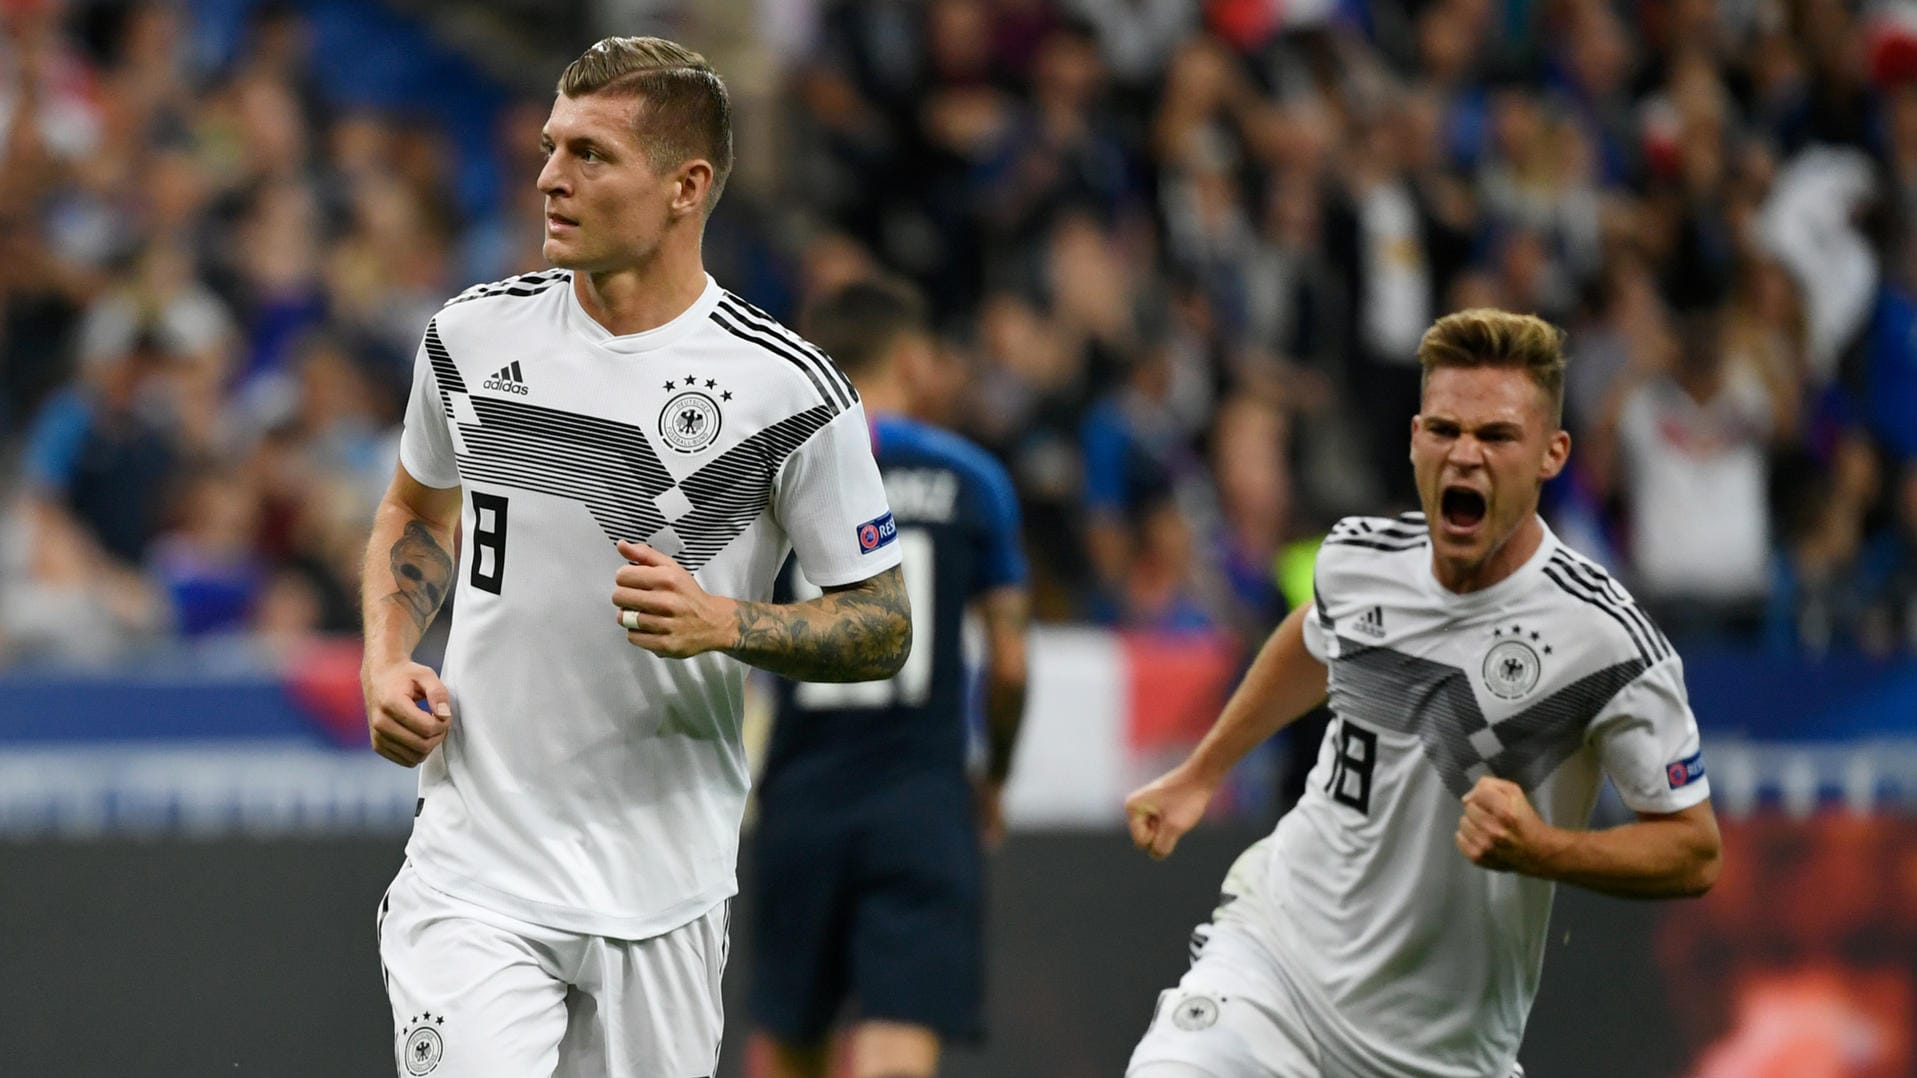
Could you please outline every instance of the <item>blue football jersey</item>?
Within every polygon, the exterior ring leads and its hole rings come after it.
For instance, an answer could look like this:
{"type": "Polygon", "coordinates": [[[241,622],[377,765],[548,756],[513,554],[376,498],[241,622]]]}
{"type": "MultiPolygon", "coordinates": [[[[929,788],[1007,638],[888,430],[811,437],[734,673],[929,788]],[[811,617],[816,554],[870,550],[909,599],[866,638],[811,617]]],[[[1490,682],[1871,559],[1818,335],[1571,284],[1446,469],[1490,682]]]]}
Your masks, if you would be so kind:
{"type": "MultiPolygon", "coordinates": [[[[987,590],[1026,583],[1028,571],[1021,545],[1018,505],[1008,474],[991,455],[963,438],[929,425],[891,415],[872,421],[873,446],[893,518],[860,542],[897,546],[913,613],[914,641],[911,655],[900,673],[884,681],[844,684],[780,682],[778,718],[762,782],[762,791],[816,783],[843,793],[873,786],[889,777],[933,773],[962,774],[967,760],[969,699],[962,624],[967,605],[987,590]]],[[[802,600],[819,593],[792,564],[787,566],[785,593],[802,600]]]]}

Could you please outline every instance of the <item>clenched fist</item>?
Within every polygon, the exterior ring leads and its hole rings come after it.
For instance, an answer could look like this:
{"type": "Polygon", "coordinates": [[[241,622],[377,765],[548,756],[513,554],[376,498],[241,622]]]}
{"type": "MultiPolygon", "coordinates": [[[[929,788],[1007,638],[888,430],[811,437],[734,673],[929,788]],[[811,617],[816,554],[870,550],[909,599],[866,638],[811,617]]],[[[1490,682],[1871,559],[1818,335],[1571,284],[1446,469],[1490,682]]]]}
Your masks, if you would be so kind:
{"type": "Polygon", "coordinates": [[[1475,864],[1488,869],[1537,875],[1541,856],[1558,833],[1537,814],[1520,786],[1504,779],[1485,775],[1463,799],[1463,812],[1456,835],[1456,843],[1461,852],[1475,864]]]}
{"type": "Polygon", "coordinates": [[[1125,804],[1131,836],[1135,846],[1157,859],[1168,857],[1181,837],[1198,823],[1216,789],[1216,784],[1193,776],[1182,766],[1171,771],[1131,794],[1125,804]]]}

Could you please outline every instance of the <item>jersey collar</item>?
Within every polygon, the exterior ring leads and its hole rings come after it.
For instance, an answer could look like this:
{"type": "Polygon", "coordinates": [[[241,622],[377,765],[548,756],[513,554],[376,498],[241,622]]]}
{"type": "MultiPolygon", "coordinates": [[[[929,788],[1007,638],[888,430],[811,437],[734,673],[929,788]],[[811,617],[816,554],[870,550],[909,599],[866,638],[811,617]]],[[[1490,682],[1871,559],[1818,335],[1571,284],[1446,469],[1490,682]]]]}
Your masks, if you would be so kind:
{"type": "Polygon", "coordinates": [[[1467,593],[1451,592],[1438,581],[1428,555],[1419,576],[1423,589],[1450,609],[1478,609],[1496,605],[1512,595],[1524,593],[1541,573],[1544,566],[1561,544],[1551,529],[1541,516],[1537,519],[1543,531],[1538,547],[1529,558],[1506,578],[1487,588],[1467,593]]]}
{"type": "Polygon", "coordinates": [[[616,336],[591,317],[581,305],[574,287],[566,288],[565,316],[568,327],[603,348],[625,354],[646,353],[677,343],[704,324],[724,292],[709,273],[705,275],[705,288],[697,299],[683,312],[664,324],[642,332],[616,336]]]}

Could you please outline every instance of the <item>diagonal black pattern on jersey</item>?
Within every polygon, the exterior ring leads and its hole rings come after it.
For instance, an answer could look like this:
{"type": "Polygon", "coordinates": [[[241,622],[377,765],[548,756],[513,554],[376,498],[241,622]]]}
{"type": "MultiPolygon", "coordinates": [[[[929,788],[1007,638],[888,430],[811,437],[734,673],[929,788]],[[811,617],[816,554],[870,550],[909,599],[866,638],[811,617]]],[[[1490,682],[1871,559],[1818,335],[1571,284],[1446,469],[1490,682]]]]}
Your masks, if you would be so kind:
{"type": "Polygon", "coordinates": [[[1341,636],[1330,689],[1331,708],[1338,715],[1371,728],[1419,737],[1426,758],[1439,772],[1447,787],[1461,797],[1471,786],[1466,773],[1481,761],[1469,737],[1488,726],[1463,670],[1384,647],[1369,647],[1341,636]]]}
{"type": "Polygon", "coordinates": [[[1512,780],[1527,790],[1534,788],[1579,750],[1584,740],[1585,729],[1607,702],[1648,668],[1642,660],[1635,658],[1595,671],[1496,725],[1495,732],[1504,749],[1489,761],[1493,773],[1512,780]]]}
{"type": "Polygon", "coordinates": [[[838,409],[822,404],[760,430],[688,478],[680,485],[695,509],[673,525],[686,544],[684,557],[697,557],[703,564],[754,521],[769,501],[772,483],[785,460],[837,414],[838,409]]]}
{"type": "Polygon", "coordinates": [[[467,451],[461,458],[461,473],[506,486],[573,499],[584,503],[610,539],[646,539],[666,524],[654,501],[674,483],[641,430],[633,426],[516,401],[474,396],[471,400],[480,423],[460,425],[467,451]]]}
{"type": "MultiPolygon", "coordinates": [[[[670,525],[684,544],[675,559],[688,570],[697,571],[745,531],[768,505],[773,481],[785,460],[838,412],[823,405],[789,417],[754,434],[676,484],[641,428],[612,420],[576,414],[516,400],[468,396],[479,422],[459,424],[465,450],[459,457],[463,477],[582,502],[610,540],[651,538],[668,524],[656,500],[677,485],[693,509],[670,525]]],[[[437,335],[429,328],[429,353],[437,344],[437,335]]],[[[442,381],[442,391],[449,414],[452,400],[442,381]]]]}
{"type": "Polygon", "coordinates": [[[1385,647],[1367,646],[1341,636],[1330,693],[1333,712],[1370,727],[1418,737],[1425,755],[1452,793],[1461,797],[1471,789],[1470,772],[1483,763],[1492,773],[1531,790],[1580,749],[1588,725],[1610,699],[1648,667],[1637,658],[1595,671],[1490,727],[1478,704],[1466,671],[1385,647]],[[1470,739],[1489,727],[1501,746],[1488,761],[1470,739]]]}

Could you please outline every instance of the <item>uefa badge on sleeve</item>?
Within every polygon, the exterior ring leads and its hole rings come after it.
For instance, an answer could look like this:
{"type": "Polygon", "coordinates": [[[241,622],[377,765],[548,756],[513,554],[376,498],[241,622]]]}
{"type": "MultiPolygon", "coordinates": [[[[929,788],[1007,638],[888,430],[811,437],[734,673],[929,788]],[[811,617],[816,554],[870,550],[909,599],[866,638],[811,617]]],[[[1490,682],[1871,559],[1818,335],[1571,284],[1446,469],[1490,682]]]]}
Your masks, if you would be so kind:
{"type": "Polygon", "coordinates": [[[882,516],[858,525],[856,529],[857,542],[862,555],[871,553],[893,542],[897,535],[897,526],[892,513],[888,512],[882,516]]]}
{"type": "Polygon", "coordinates": [[[1704,777],[1705,770],[1700,751],[1680,760],[1668,764],[1666,769],[1667,781],[1670,789],[1675,790],[1689,785],[1704,777]]]}

